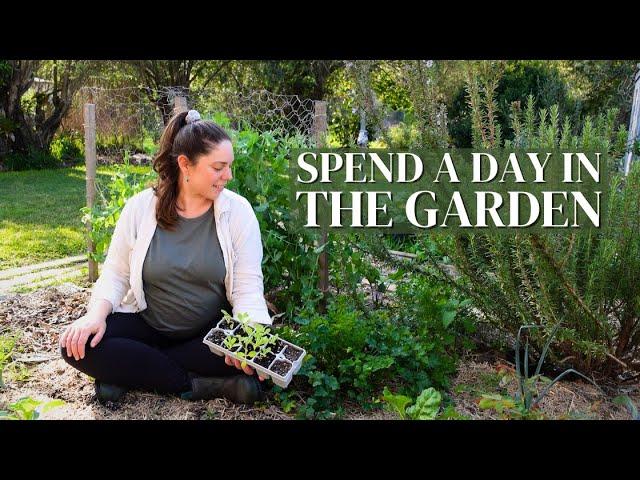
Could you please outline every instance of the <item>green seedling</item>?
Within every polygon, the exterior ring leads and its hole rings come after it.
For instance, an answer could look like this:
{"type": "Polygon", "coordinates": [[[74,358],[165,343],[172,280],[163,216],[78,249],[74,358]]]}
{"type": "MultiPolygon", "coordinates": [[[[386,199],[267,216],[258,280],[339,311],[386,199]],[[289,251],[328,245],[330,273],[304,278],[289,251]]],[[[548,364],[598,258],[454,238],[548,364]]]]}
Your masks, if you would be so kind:
{"type": "Polygon", "coordinates": [[[231,335],[227,337],[226,337],[223,343],[223,346],[229,350],[233,350],[239,343],[237,338],[235,336],[231,335]]]}
{"type": "Polygon", "coordinates": [[[30,397],[23,397],[16,402],[9,405],[9,411],[0,411],[0,419],[13,420],[35,420],[39,419],[40,415],[54,408],[60,407],[66,403],[62,400],[53,400],[45,403],[34,399],[30,397]]]}
{"type": "MultiPolygon", "coordinates": [[[[261,324],[251,325],[248,314],[244,313],[239,313],[236,321],[240,323],[240,327],[235,334],[227,337],[223,344],[229,350],[236,348],[239,344],[240,348],[234,353],[242,361],[241,366],[245,368],[248,360],[254,361],[263,358],[267,355],[272,352],[271,347],[279,340],[279,336],[271,333],[269,328],[261,324]]],[[[229,320],[233,320],[230,314],[223,310],[224,318],[229,320]]]]}

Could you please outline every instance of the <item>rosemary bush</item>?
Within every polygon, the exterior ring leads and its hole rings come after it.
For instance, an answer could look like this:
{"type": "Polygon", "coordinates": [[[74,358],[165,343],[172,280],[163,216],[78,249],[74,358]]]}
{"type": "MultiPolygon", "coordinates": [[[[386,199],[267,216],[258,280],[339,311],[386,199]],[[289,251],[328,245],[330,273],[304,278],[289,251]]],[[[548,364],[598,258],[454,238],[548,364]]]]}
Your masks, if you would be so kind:
{"type": "MultiPolygon", "coordinates": [[[[503,236],[480,234],[461,235],[441,246],[463,276],[457,282],[482,312],[486,321],[515,336],[523,323],[540,326],[530,336],[532,348],[540,355],[544,338],[560,324],[554,343],[552,360],[574,366],[583,371],[612,377],[625,371],[640,369],[639,347],[640,343],[640,171],[640,165],[635,165],[627,178],[618,173],[620,162],[612,162],[605,226],[601,229],[578,233],[522,234],[503,236]]],[[[497,109],[495,98],[496,79],[485,80],[468,78],[467,87],[472,114],[473,143],[476,148],[558,148],[570,151],[595,150],[607,152],[610,158],[620,159],[624,151],[627,134],[624,126],[615,127],[616,110],[611,109],[595,118],[587,117],[579,129],[559,115],[558,106],[537,110],[531,95],[523,112],[518,102],[512,103],[510,115],[513,140],[503,142],[501,129],[496,120],[497,109]]]]}

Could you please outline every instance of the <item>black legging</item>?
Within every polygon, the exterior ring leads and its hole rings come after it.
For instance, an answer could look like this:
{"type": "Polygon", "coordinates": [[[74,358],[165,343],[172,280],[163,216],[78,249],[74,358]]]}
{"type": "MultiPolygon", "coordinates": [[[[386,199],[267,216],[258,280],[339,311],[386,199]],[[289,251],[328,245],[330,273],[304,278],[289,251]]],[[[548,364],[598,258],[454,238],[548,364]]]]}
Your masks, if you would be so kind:
{"type": "Polygon", "coordinates": [[[218,319],[191,339],[183,340],[170,339],[157,330],[148,325],[139,313],[111,313],[106,318],[106,331],[100,342],[93,348],[89,345],[94,335],[90,336],[85,346],[85,358],[76,361],[73,356],[68,356],[65,347],[61,347],[61,354],[65,361],[82,372],[104,383],[114,384],[134,389],[177,394],[191,390],[188,372],[204,376],[224,376],[243,373],[233,367],[225,364],[224,358],[213,353],[202,341],[207,332],[214,326],[218,319]]]}

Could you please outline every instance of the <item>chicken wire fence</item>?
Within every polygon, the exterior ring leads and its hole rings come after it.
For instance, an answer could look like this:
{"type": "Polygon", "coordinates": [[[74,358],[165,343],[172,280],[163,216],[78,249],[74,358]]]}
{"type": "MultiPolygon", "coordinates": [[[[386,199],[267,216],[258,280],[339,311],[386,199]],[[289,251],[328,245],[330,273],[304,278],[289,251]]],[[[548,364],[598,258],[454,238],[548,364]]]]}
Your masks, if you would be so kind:
{"type": "Polygon", "coordinates": [[[259,132],[270,132],[277,136],[300,136],[310,145],[317,144],[319,134],[326,130],[326,108],[318,107],[319,102],[294,95],[275,94],[265,90],[246,93],[221,94],[211,90],[190,90],[179,87],[168,87],[160,89],[82,87],[76,96],[70,113],[63,122],[62,130],[67,133],[82,136],[84,127],[83,106],[88,103],[95,104],[96,140],[96,152],[99,163],[117,163],[128,157],[143,158],[146,162],[155,152],[164,126],[176,110],[187,108],[198,110],[204,118],[220,122],[227,122],[232,129],[249,128],[259,132]]]}

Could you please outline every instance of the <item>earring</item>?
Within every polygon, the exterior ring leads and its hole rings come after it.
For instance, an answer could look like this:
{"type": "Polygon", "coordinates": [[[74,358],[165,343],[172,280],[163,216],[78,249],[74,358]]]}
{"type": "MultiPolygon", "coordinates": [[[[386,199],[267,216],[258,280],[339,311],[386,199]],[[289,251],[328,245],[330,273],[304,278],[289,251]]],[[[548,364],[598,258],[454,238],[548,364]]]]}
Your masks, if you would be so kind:
{"type": "Polygon", "coordinates": [[[189,182],[189,178],[187,175],[186,180],[187,184],[189,182]]]}

